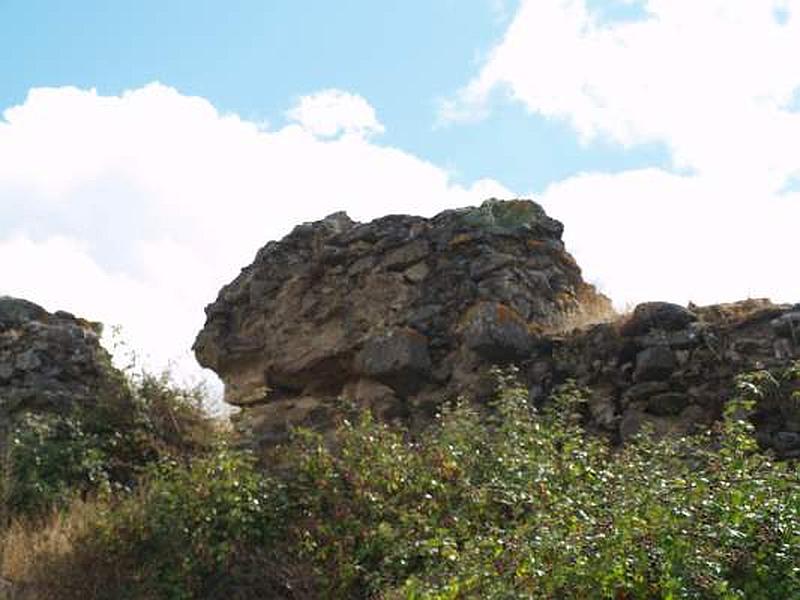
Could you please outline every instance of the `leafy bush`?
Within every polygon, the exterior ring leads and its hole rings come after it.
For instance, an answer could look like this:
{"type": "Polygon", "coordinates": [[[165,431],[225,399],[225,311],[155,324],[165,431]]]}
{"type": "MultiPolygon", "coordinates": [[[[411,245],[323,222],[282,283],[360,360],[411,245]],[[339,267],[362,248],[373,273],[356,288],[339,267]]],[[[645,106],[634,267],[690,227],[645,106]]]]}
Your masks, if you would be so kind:
{"type": "MultiPolygon", "coordinates": [[[[747,415],[770,387],[763,375],[742,376],[722,422],[712,431],[689,438],[657,440],[645,434],[624,448],[613,448],[581,429],[586,391],[568,382],[541,411],[533,408],[511,374],[504,374],[496,403],[487,412],[465,402],[446,408],[428,431],[416,436],[374,420],[367,412],[344,421],[331,438],[300,429],[265,471],[257,469],[252,456],[222,446],[188,464],[166,460],[149,469],[139,492],[120,501],[102,505],[90,527],[83,528],[72,555],[41,556],[43,579],[59,577],[58,598],[396,598],[440,600],[462,598],[800,598],[800,472],[796,463],[777,462],[757,449],[747,415]],[[86,573],[74,591],[63,584],[63,573],[86,573]]],[[[771,374],[777,382],[796,377],[787,373],[771,374]]]]}
{"type": "Polygon", "coordinates": [[[313,582],[307,571],[294,563],[284,537],[288,510],[281,483],[257,471],[253,457],[221,445],[207,456],[195,459],[188,464],[167,459],[148,468],[138,491],[115,501],[98,503],[87,527],[82,527],[71,543],[71,553],[45,553],[38,557],[36,568],[27,574],[42,598],[165,599],[170,600],[260,598],[290,599],[319,597],[311,592],[313,582]]]}
{"type": "Polygon", "coordinates": [[[77,407],[65,414],[41,413],[26,413],[17,419],[11,433],[10,477],[7,498],[12,514],[29,516],[43,513],[53,506],[65,506],[73,497],[131,488],[144,467],[164,456],[186,456],[209,448],[215,436],[215,426],[202,409],[203,389],[183,389],[170,381],[168,373],[158,377],[144,373],[127,380],[127,398],[99,398],[95,406],[77,407]]]}
{"type": "Polygon", "coordinates": [[[725,420],[717,430],[696,438],[655,440],[645,436],[622,450],[614,450],[583,432],[579,424],[585,393],[573,385],[564,386],[541,413],[528,406],[526,392],[506,380],[492,416],[487,418],[465,403],[443,413],[436,427],[417,443],[366,415],[340,428],[335,444],[339,452],[330,452],[320,438],[304,432],[289,454],[292,476],[287,484],[298,514],[291,527],[306,556],[314,562],[329,597],[354,598],[376,594],[408,598],[507,598],[511,597],[630,598],[787,598],[800,596],[800,479],[796,465],[776,463],[756,450],[751,426],[744,418],[749,398],[739,396],[730,403],[725,420]]]}

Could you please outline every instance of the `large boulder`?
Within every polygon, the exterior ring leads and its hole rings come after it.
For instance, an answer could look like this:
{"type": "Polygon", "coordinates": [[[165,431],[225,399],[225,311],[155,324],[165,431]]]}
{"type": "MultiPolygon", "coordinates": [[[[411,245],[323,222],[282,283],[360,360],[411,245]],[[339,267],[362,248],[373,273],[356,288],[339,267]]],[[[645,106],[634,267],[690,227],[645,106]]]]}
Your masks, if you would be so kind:
{"type": "Polygon", "coordinates": [[[692,322],[697,320],[697,316],[688,309],[676,304],[664,302],[646,302],[636,306],[632,314],[622,323],[621,332],[627,336],[634,336],[646,334],[655,328],[666,331],[673,331],[683,329],[692,322]]]}
{"type": "MultiPolygon", "coordinates": [[[[562,226],[534,202],[489,200],[478,207],[446,211],[432,218],[396,215],[358,224],[341,212],[297,227],[281,241],[268,243],[206,310],[207,320],[194,345],[199,363],[216,371],[225,383],[225,400],[250,411],[257,407],[262,415],[289,405],[310,406],[312,396],[327,407],[365,380],[387,387],[391,393],[382,393],[382,403],[393,398],[399,409],[386,414],[402,414],[424,398],[445,398],[468,387],[481,374],[481,363],[523,361],[533,356],[536,336],[570,329],[574,324],[608,319],[613,313],[609,300],[583,281],[580,270],[561,242],[562,226]]],[[[270,439],[274,438],[274,419],[270,421],[270,439]]],[[[296,413],[283,411],[290,422],[296,413]]]]}

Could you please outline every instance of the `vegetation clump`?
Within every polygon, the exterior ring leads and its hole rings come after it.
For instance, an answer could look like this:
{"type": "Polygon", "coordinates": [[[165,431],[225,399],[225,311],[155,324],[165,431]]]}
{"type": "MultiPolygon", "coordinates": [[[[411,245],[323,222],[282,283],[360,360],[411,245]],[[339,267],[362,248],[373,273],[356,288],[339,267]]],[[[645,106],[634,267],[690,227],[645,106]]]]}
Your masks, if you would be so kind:
{"type": "Polygon", "coordinates": [[[215,426],[202,409],[204,394],[202,388],[185,388],[172,383],[168,374],[156,375],[143,373],[127,376],[125,401],[117,397],[101,398],[94,405],[70,408],[66,413],[28,411],[16,417],[11,430],[8,463],[10,474],[5,497],[11,514],[30,517],[68,504],[76,497],[132,489],[146,466],[165,456],[187,458],[209,448],[215,436],[215,426]]]}
{"type": "MultiPolygon", "coordinates": [[[[441,600],[463,598],[800,598],[800,471],[796,462],[778,462],[758,449],[748,417],[764,399],[787,393],[786,402],[797,402],[800,365],[778,373],[758,372],[742,375],[718,427],[691,437],[657,439],[646,433],[619,449],[582,430],[586,392],[572,383],[565,384],[541,407],[533,407],[511,373],[501,374],[496,402],[486,411],[464,402],[443,409],[433,426],[419,436],[375,420],[367,412],[353,411],[329,439],[302,429],[263,466],[253,455],[224,443],[186,450],[192,459],[166,458],[165,452],[141,471],[135,491],[120,490],[93,500],[91,512],[82,504],[82,526],[70,528],[71,543],[56,550],[45,544],[24,578],[40,598],[396,598],[441,600]]],[[[17,544],[26,537],[16,529],[17,544]]]]}

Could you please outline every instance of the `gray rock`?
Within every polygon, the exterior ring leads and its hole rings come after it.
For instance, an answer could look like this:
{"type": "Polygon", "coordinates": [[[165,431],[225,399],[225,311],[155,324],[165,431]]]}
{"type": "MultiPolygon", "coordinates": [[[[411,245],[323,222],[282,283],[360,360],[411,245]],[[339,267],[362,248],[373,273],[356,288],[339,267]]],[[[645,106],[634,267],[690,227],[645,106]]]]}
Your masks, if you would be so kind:
{"type": "Polygon", "coordinates": [[[653,329],[660,329],[666,331],[674,331],[682,329],[697,320],[697,316],[691,311],[679,305],[665,302],[650,302],[639,304],[621,328],[622,336],[640,336],[646,334],[653,329]]]}
{"type": "Polygon", "coordinates": [[[661,416],[671,416],[680,414],[690,403],[690,397],[686,394],[678,392],[667,392],[654,395],[649,398],[647,402],[647,412],[661,416]]]}
{"type": "Polygon", "coordinates": [[[515,311],[502,303],[481,302],[471,308],[467,313],[464,319],[465,323],[462,336],[467,347],[490,361],[504,361],[522,358],[528,355],[532,349],[532,339],[526,321],[515,311]]]}
{"type": "Polygon", "coordinates": [[[364,376],[386,383],[403,394],[418,389],[430,375],[431,363],[427,338],[412,328],[392,330],[369,339],[355,358],[355,371],[364,376]]]}
{"type": "Polygon", "coordinates": [[[623,395],[623,401],[625,404],[645,400],[654,395],[659,393],[668,392],[670,388],[668,383],[661,381],[645,381],[647,382],[637,383],[626,390],[623,395]]]}
{"type": "Polygon", "coordinates": [[[416,284],[422,282],[427,277],[430,272],[430,268],[423,262],[420,262],[406,269],[403,274],[406,280],[411,283],[416,284]]]}
{"type": "Polygon", "coordinates": [[[430,247],[428,242],[424,240],[415,240],[399,248],[393,250],[386,255],[381,263],[384,268],[391,270],[401,270],[413,264],[418,262],[430,254],[430,247]]]}
{"type": "Polygon", "coordinates": [[[0,362],[0,382],[7,381],[13,376],[14,372],[14,366],[6,362],[0,362]]]}
{"type": "Polygon", "coordinates": [[[516,262],[515,257],[506,254],[498,253],[493,253],[479,257],[470,264],[469,271],[470,275],[473,279],[478,280],[493,272],[508,266],[516,262]]]}
{"type": "Polygon", "coordinates": [[[589,397],[588,405],[592,421],[607,431],[615,431],[618,424],[619,418],[616,411],[616,406],[614,388],[608,387],[599,387],[592,390],[589,397]]]}
{"type": "Polygon", "coordinates": [[[91,406],[103,400],[115,399],[125,403],[128,394],[119,374],[111,365],[111,358],[99,343],[100,325],[76,317],[62,310],[52,314],[30,301],[6,297],[0,299],[0,401],[4,411],[44,411],[64,413],[78,406],[91,406]]]}
{"type": "Polygon", "coordinates": [[[641,409],[635,408],[630,408],[622,415],[619,426],[619,434],[621,441],[626,442],[630,441],[634,436],[641,432],[643,424],[647,421],[647,416],[641,409]]]}
{"type": "Polygon", "coordinates": [[[780,452],[784,452],[794,450],[800,448],[800,433],[796,432],[780,431],[773,435],[773,444],[776,450],[780,452]]]}
{"type": "Polygon", "coordinates": [[[699,331],[689,328],[673,331],[668,331],[661,329],[656,329],[650,330],[647,334],[636,337],[636,343],[643,347],[648,347],[661,345],[665,345],[675,350],[683,350],[690,349],[697,346],[702,343],[702,337],[699,331]]]}
{"type": "Polygon", "coordinates": [[[800,311],[795,312],[789,312],[771,321],[771,325],[776,335],[787,338],[792,339],[796,341],[800,341],[800,311]]]}
{"type": "Polygon", "coordinates": [[[656,346],[644,350],[638,353],[636,359],[636,368],[634,374],[634,381],[638,382],[655,381],[662,381],[669,378],[669,377],[677,366],[677,362],[675,356],[669,348],[661,346],[656,346]]]}
{"type": "Polygon", "coordinates": [[[33,349],[29,349],[18,354],[16,358],[15,365],[16,369],[23,371],[31,371],[40,367],[42,363],[37,354],[33,349]]]}
{"type": "Polygon", "coordinates": [[[27,300],[6,296],[0,296],[0,329],[5,328],[15,327],[30,321],[39,320],[46,317],[47,313],[43,308],[27,300]]]}

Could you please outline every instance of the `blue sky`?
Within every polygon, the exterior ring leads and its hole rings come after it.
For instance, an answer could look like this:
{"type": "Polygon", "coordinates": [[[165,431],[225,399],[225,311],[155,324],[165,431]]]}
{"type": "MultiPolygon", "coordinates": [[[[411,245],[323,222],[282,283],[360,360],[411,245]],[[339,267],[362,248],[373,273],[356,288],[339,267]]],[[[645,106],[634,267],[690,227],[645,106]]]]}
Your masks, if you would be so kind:
{"type": "Polygon", "coordinates": [[[767,295],[781,301],[800,301],[800,280],[788,278],[800,214],[800,0],[272,0],[268,1],[152,0],[0,0],[0,290],[122,326],[127,340],[157,366],[175,358],[187,374],[197,371],[187,349],[203,320],[202,309],[267,240],[282,236],[296,223],[343,209],[362,220],[393,212],[431,214],[448,207],[477,203],[487,196],[532,196],[566,224],[565,240],[586,274],[621,308],[646,299],[712,302],[767,295]]]}
{"type": "MultiPolygon", "coordinates": [[[[582,145],[565,124],[531,117],[524,108],[509,102],[488,118],[465,127],[437,127],[437,100],[460,88],[502,36],[517,3],[480,0],[386,0],[378,3],[361,0],[234,0],[227,2],[204,0],[119,0],[109,1],[6,0],[0,4],[0,23],[5,23],[0,44],[0,106],[7,107],[22,102],[32,87],[68,85],[96,89],[103,94],[115,94],[159,80],[186,94],[204,97],[222,111],[232,111],[247,119],[281,124],[285,111],[297,96],[328,88],[356,91],[376,107],[387,131],[381,142],[396,146],[451,169],[458,181],[492,176],[513,189],[539,191],[548,183],[581,170],[616,171],[632,167],[667,164],[668,154],[656,143],[630,151],[604,142],[582,145]]],[[[626,19],[637,12],[629,7],[594,1],[593,8],[606,19],[626,19]]]]}

